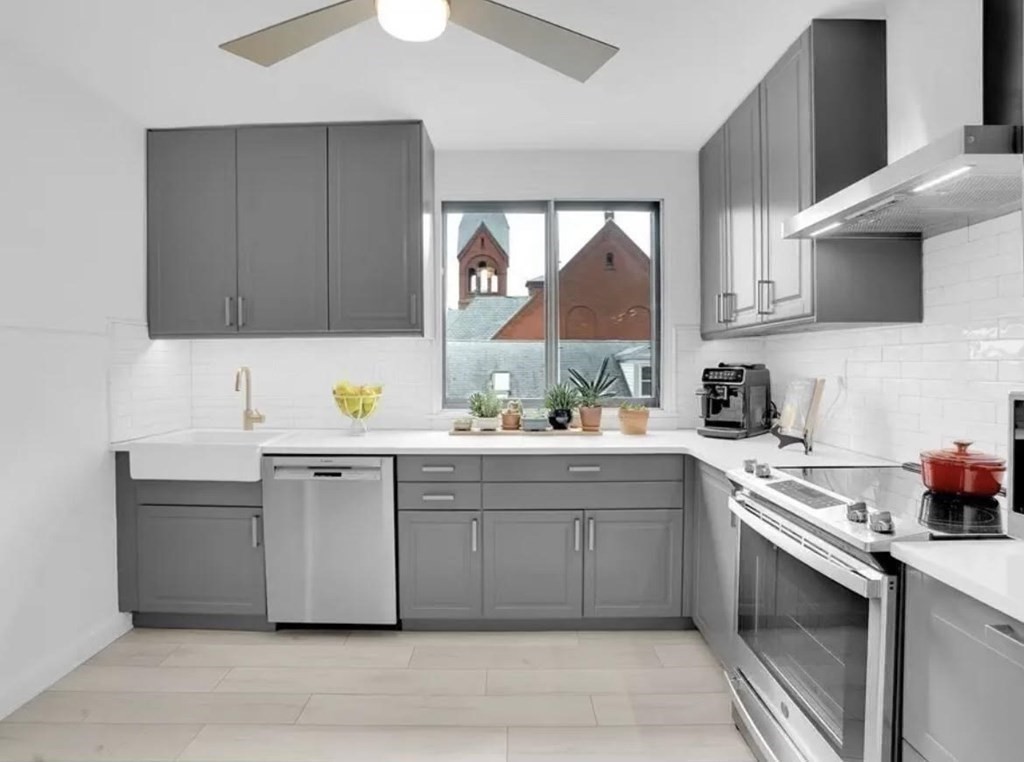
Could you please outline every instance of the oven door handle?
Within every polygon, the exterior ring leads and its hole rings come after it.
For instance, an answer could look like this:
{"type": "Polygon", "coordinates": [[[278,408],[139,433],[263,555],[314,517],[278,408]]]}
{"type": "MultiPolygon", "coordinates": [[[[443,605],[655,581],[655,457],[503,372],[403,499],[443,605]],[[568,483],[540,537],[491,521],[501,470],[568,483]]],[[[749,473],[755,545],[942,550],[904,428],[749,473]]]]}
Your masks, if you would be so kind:
{"type": "Polygon", "coordinates": [[[855,568],[812,550],[799,539],[803,532],[793,531],[795,537],[773,526],[750,511],[735,497],[729,499],[729,508],[746,525],[777,547],[831,580],[866,599],[881,599],[887,576],[865,565],[859,568],[855,568]]]}

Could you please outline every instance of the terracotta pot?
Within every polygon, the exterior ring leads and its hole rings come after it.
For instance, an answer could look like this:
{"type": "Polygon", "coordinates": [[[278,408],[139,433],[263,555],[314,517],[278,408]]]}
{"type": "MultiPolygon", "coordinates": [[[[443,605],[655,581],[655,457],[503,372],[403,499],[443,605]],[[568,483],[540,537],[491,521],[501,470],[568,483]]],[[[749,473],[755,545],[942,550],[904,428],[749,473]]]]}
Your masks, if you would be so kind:
{"type": "Polygon", "coordinates": [[[579,409],[580,417],[583,431],[594,432],[601,430],[602,410],[604,409],[598,406],[590,407],[584,406],[579,409]]]}
{"type": "Polygon", "coordinates": [[[502,413],[501,419],[502,423],[502,430],[515,431],[520,429],[521,418],[521,414],[517,413],[502,413]]]}
{"type": "Polygon", "coordinates": [[[632,435],[645,435],[647,432],[650,412],[648,409],[640,410],[628,410],[620,408],[619,413],[620,430],[623,434],[632,435]]]}
{"type": "Polygon", "coordinates": [[[1003,477],[1007,469],[1005,460],[995,455],[968,452],[971,443],[967,441],[955,441],[953,449],[932,450],[921,452],[922,477],[926,487],[935,493],[956,494],[980,497],[990,497],[998,494],[1002,484],[1003,477]]]}

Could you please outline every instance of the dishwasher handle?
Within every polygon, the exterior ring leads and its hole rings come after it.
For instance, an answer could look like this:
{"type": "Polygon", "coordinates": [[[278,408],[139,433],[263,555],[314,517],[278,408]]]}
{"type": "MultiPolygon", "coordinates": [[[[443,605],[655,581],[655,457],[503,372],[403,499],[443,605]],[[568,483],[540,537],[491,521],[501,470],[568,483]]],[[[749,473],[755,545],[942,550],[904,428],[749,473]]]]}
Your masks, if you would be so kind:
{"type": "Polygon", "coordinates": [[[382,470],[378,467],[334,467],[302,466],[300,467],[275,467],[273,475],[274,480],[292,481],[333,481],[338,482],[371,481],[379,482],[382,478],[382,470]]]}

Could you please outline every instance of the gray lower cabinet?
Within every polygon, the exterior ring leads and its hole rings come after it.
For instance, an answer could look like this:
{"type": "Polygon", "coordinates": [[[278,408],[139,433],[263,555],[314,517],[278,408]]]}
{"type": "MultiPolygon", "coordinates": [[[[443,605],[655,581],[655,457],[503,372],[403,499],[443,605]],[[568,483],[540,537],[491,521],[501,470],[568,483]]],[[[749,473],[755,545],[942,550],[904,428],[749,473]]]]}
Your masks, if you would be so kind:
{"type": "Polygon", "coordinates": [[[913,569],[906,574],[906,599],[903,738],[926,762],[1004,762],[1020,759],[1024,743],[1024,726],[1020,721],[1020,708],[1024,703],[1024,623],[1015,620],[913,569]]]}
{"type": "Polygon", "coordinates": [[[235,319],[240,333],[273,334],[326,332],[328,328],[327,259],[327,128],[323,126],[246,128],[237,132],[238,260],[238,290],[235,319]]]}
{"type": "Polygon", "coordinates": [[[262,511],[258,508],[204,506],[140,505],[137,516],[138,611],[156,613],[255,616],[266,614],[266,602],[262,532],[262,511]]]}
{"type": "Polygon", "coordinates": [[[726,667],[732,663],[733,624],[736,595],[737,529],[728,505],[731,490],[724,474],[703,464],[697,464],[698,479],[695,491],[694,541],[691,545],[694,553],[693,619],[716,656],[726,667]]]}
{"type": "Polygon", "coordinates": [[[329,127],[329,249],[330,331],[344,333],[420,333],[422,329],[423,246],[424,241],[424,154],[431,152],[422,125],[415,123],[337,125],[329,127]]]}
{"type": "Polygon", "coordinates": [[[148,164],[147,179],[148,319],[151,336],[199,336],[229,333],[236,330],[237,247],[236,238],[236,150],[234,130],[212,129],[150,131],[147,142],[148,164]]]}
{"type": "Polygon", "coordinates": [[[398,516],[399,546],[399,592],[401,617],[408,619],[475,619],[482,615],[482,557],[480,539],[481,515],[478,511],[400,510],[398,516]]]}
{"type": "Polygon", "coordinates": [[[610,618],[681,617],[683,541],[683,512],[678,510],[636,510],[602,510],[585,512],[586,541],[584,557],[583,616],[610,618]]]}
{"type": "Polygon", "coordinates": [[[579,618],[582,614],[583,582],[582,511],[535,510],[531,511],[486,511],[483,516],[484,584],[484,617],[491,618],[529,619],[552,618],[579,618]]]}

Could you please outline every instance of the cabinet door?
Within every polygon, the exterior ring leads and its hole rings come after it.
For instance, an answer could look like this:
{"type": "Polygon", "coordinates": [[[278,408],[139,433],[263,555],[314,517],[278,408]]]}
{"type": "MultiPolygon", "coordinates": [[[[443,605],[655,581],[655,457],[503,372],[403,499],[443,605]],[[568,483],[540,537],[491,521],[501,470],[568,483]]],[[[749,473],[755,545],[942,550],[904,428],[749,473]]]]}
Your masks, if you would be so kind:
{"type": "Polygon", "coordinates": [[[693,544],[695,554],[694,619],[708,644],[722,663],[728,667],[732,662],[733,625],[736,594],[736,571],[737,531],[728,503],[731,490],[723,474],[702,464],[698,468],[698,483],[696,491],[695,540],[693,544]]]}
{"type": "Polygon", "coordinates": [[[329,127],[329,245],[330,331],[346,333],[417,333],[421,331],[423,217],[422,212],[422,130],[419,124],[361,124],[329,127]]]}
{"type": "Polygon", "coordinates": [[[683,511],[679,510],[641,510],[602,510],[586,512],[586,543],[584,585],[584,617],[681,617],[683,511]]]}
{"type": "Polygon", "coordinates": [[[264,555],[260,509],[201,506],[160,506],[142,505],[138,511],[138,561],[139,611],[161,613],[240,615],[265,615],[266,609],[264,555]]]}
{"type": "Polygon", "coordinates": [[[240,128],[237,137],[238,185],[238,305],[236,313],[240,331],[263,334],[324,332],[328,329],[327,246],[327,127],[303,127],[240,128]]]}
{"type": "Polygon", "coordinates": [[[531,511],[492,511],[484,513],[484,616],[490,618],[534,619],[553,618],[580,618],[582,613],[583,569],[582,531],[583,515],[580,511],[535,510],[531,511]]]}
{"type": "Polygon", "coordinates": [[[721,300],[724,290],[725,247],[726,232],[725,221],[726,199],[726,188],[725,131],[722,127],[700,151],[700,195],[701,213],[700,244],[701,330],[704,335],[723,329],[721,300]]]}
{"type": "Polygon", "coordinates": [[[761,161],[760,88],[747,98],[726,123],[727,191],[727,282],[725,312],[730,328],[755,324],[759,318],[757,308],[757,283],[759,279],[762,244],[762,176],[761,161]]]}
{"type": "Polygon", "coordinates": [[[148,188],[148,315],[150,336],[183,336],[212,335],[236,332],[235,303],[237,284],[235,131],[228,129],[200,129],[149,132],[147,180],[148,188]]]}
{"type": "Polygon", "coordinates": [[[442,618],[469,619],[480,617],[482,610],[482,558],[480,538],[480,513],[475,511],[399,511],[398,519],[399,539],[399,584],[401,616],[406,619],[421,618],[437,619],[442,618]]]}
{"type": "Polygon", "coordinates": [[[813,140],[812,136],[810,34],[808,30],[771,71],[762,84],[763,137],[765,192],[764,204],[765,234],[762,280],[759,284],[759,308],[766,323],[813,315],[813,258],[814,242],[809,240],[787,240],[782,237],[782,226],[785,221],[811,204],[813,199],[813,140]]]}

